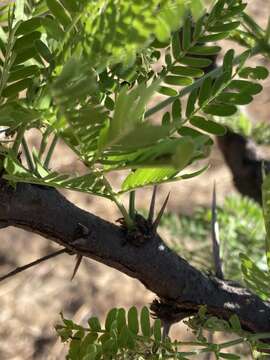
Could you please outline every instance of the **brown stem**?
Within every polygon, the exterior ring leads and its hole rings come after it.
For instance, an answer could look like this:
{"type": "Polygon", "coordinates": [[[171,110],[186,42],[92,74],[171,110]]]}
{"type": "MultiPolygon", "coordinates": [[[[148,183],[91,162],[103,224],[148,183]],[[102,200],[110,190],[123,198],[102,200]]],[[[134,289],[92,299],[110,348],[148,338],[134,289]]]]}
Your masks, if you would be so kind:
{"type": "Polygon", "coordinates": [[[256,147],[253,141],[238,134],[236,134],[228,130],[225,135],[217,138],[218,144],[226,162],[232,173],[235,186],[240,193],[253,199],[261,204],[262,200],[261,192],[262,178],[262,164],[268,169],[270,168],[270,162],[261,158],[258,154],[256,147]]]}

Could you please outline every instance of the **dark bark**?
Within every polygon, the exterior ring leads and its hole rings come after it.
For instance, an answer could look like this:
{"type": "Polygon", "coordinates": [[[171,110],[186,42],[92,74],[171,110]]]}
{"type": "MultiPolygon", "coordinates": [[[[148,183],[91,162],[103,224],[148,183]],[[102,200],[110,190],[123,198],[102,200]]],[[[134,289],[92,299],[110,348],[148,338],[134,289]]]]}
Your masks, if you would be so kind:
{"type": "Polygon", "coordinates": [[[53,189],[26,184],[17,184],[16,189],[7,186],[4,181],[0,179],[0,223],[4,226],[16,226],[41,235],[56,242],[76,254],[85,256],[112,267],[132,277],[137,279],[158,296],[172,304],[182,313],[187,316],[198,310],[199,306],[205,304],[211,314],[227,319],[233,313],[237,314],[244,328],[253,332],[265,332],[270,331],[270,302],[264,302],[258,297],[246,289],[206,275],[196,269],[168,248],[159,236],[155,235],[139,247],[126,242],[126,233],[121,227],[106,221],[77,207],[64,198],[60,193],[53,189]]]}
{"type": "Polygon", "coordinates": [[[217,137],[218,144],[226,162],[232,173],[235,186],[240,193],[253,199],[261,204],[262,200],[261,190],[262,182],[262,166],[264,166],[266,170],[270,170],[270,162],[265,159],[262,159],[258,154],[255,143],[250,139],[244,137],[238,134],[236,134],[228,130],[225,136],[217,137]]]}

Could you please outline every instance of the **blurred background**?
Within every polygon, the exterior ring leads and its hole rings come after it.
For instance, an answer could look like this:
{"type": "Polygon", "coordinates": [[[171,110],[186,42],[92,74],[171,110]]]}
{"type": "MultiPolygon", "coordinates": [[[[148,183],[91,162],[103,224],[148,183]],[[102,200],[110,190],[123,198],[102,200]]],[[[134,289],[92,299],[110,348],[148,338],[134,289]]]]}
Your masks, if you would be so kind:
{"type": "MultiPolygon", "coordinates": [[[[65,358],[66,347],[57,338],[54,327],[60,320],[59,312],[63,311],[65,317],[72,318],[76,323],[84,324],[90,316],[94,315],[103,319],[108,310],[113,307],[123,307],[127,308],[134,305],[140,307],[151,302],[155,295],[148,291],[137,281],[126,276],[115,270],[88,259],[84,259],[78,273],[72,283],[70,280],[75,262],[74,256],[62,255],[3,282],[0,285],[0,360],[23,360],[38,359],[59,360],[65,358]]],[[[231,179],[231,175],[224,163],[221,155],[215,146],[211,156],[211,166],[209,170],[198,178],[158,187],[158,207],[170,190],[172,195],[169,201],[167,211],[178,213],[191,214],[194,208],[200,205],[208,206],[211,202],[213,183],[216,182],[217,188],[218,204],[222,204],[226,195],[235,192],[231,179]]],[[[56,245],[46,239],[19,229],[9,228],[0,231],[0,275],[57,249],[56,245]]],[[[120,214],[115,206],[107,200],[79,193],[64,191],[65,196],[78,206],[112,222],[119,218],[120,214]]],[[[253,122],[270,121],[270,79],[263,82],[264,90],[247,109],[253,122]]],[[[54,167],[62,172],[69,171],[79,171],[81,166],[60,142],[54,158],[54,167]]],[[[261,26],[265,27],[270,13],[270,0],[249,0],[247,11],[261,26]]],[[[137,192],[137,206],[143,210],[148,208],[151,195],[151,189],[144,189],[137,192]]],[[[184,326],[179,324],[174,326],[171,336],[185,340],[193,335],[184,326]]],[[[39,140],[37,134],[33,132],[28,135],[33,146],[37,145],[39,140]]],[[[258,56],[252,60],[255,64],[269,66],[262,57],[258,56]]],[[[230,45],[227,41],[224,45],[224,53],[230,45]]],[[[120,178],[113,178],[114,183],[119,182],[120,178]]],[[[196,240],[190,245],[196,249],[196,240]]],[[[166,241],[166,228],[163,232],[166,241]]],[[[161,99],[157,98],[156,103],[161,99]]]]}

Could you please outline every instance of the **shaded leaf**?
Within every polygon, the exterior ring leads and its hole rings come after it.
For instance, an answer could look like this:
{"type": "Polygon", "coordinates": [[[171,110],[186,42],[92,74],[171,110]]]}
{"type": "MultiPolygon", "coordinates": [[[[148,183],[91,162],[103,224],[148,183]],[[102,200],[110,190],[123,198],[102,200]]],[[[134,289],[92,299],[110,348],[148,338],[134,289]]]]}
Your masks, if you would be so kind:
{"type": "Polygon", "coordinates": [[[177,96],[178,92],[174,89],[168,87],[160,86],[158,90],[158,91],[160,94],[172,97],[177,96]]]}
{"type": "Polygon", "coordinates": [[[148,308],[144,306],[141,311],[140,319],[141,327],[142,334],[147,337],[150,337],[151,335],[150,317],[150,314],[148,308]]]}
{"type": "Polygon", "coordinates": [[[193,82],[191,78],[179,76],[166,76],[164,80],[166,84],[168,84],[178,86],[187,86],[192,84],[193,82]]]}
{"type": "Polygon", "coordinates": [[[237,107],[233,105],[218,103],[214,104],[211,104],[204,107],[203,110],[205,113],[218,116],[230,116],[236,113],[237,111],[237,107]]]}
{"type": "Polygon", "coordinates": [[[182,66],[173,66],[175,67],[171,67],[170,70],[171,73],[177,75],[195,77],[200,77],[204,75],[204,73],[201,69],[197,68],[186,67],[182,66]]]}
{"type": "Polygon", "coordinates": [[[233,80],[229,85],[229,89],[235,89],[241,91],[242,93],[246,93],[250,95],[255,95],[262,91],[262,87],[260,84],[254,83],[244,80],[233,80]]]}
{"type": "Polygon", "coordinates": [[[194,126],[202,130],[215,135],[221,136],[225,135],[226,131],[226,128],[225,128],[221,125],[213,121],[204,119],[204,118],[199,116],[195,116],[190,119],[190,123],[194,126]]]}
{"type": "Polygon", "coordinates": [[[212,60],[206,58],[202,58],[186,56],[182,58],[179,58],[178,61],[179,62],[186,65],[197,68],[204,68],[210,66],[212,62],[212,60]]]}
{"type": "Polygon", "coordinates": [[[128,312],[128,326],[129,330],[135,334],[137,334],[139,330],[138,313],[137,308],[134,306],[130,308],[128,312]]]}

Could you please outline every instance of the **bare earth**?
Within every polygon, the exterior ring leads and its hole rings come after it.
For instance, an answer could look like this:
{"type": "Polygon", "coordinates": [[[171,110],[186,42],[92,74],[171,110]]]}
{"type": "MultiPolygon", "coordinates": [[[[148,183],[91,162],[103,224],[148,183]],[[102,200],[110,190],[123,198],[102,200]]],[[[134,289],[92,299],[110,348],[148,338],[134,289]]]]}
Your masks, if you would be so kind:
{"type": "MultiPolygon", "coordinates": [[[[155,296],[145,289],[138,281],[131,279],[115,270],[90,260],[84,260],[79,272],[73,282],[69,282],[75,262],[73,256],[63,255],[0,284],[0,360],[24,360],[37,359],[60,360],[65,358],[66,349],[56,337],[54,326],[60,319],[59,313],[63,310],[64,315],[83,325],[90,316],[95,315],[104,318],[105,313],[112,307],[129,307],[133,305],[140,306],[150,303],[155,296]]],[[[234,191],[231,180],[231,176],[224,164],[219,152],[216,148],[211,155],[211,167],[208,172],[198,178],[160,187],[158,195],[160,205],[169,190],[173,194],[169,202],[168,209],[177,212],[191,212],[195,205],[210,204],[213,182],[216,181],[218,192],[218,200],[221,204],[224,196],[234,191]]],[[[54,244],[38,236],[13,228],[1,230],[0,263],[0,275],[18,266],[22,265],[46,254],[57,248],[54,244]]],[[[65,192],[66,196],[78,206],[109,220],[114,221],[119,217],[119,213],[113,204],[108,201],[74,192],[65,192]]],[[[263,94],[259,95],[249,109],[255,121],[260,120],[268,121],[270,109],[270,80],[265,82],[263,94]]],[[[270,0],[248,0],[248,10],[264,27],[270,14],[270,0]]],[[[55,166],[62,171],[69,169],[73,170],[80,170],[80,165],[72,157],[64,146],[60,144],[55,161],[55,166]]],[[[148,205],[151,188],[139,191],[138,206],[145,209],[148,205]]],[[[182,339],[189,338],[190,334],[182,324],[174,327],[172,335],[182,339]]],[[[38,144],[36,134],[31,134],[32,145],[38,144]]],[[[263,64],[263,58],[257,57],[257,63],[263,64]]],[[[115,182],[120,182],[118,177],[115,182]]]]}

